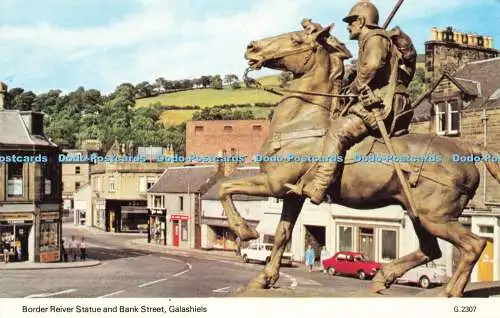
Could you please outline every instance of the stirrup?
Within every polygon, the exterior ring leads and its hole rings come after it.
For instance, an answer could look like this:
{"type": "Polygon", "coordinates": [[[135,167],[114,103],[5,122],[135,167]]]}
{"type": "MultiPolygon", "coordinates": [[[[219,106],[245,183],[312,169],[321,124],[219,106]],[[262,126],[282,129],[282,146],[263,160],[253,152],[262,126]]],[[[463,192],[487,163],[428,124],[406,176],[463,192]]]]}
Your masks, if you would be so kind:
{"type": "Polygon", "coordinates": [[[302,179],[296,184],[285,183],[284,186],[289,189],[285,194],[287,195],[291,194],[295,194],[301,196],[303,195],[303,191],[305,184],[302,180],[302,179]]]}

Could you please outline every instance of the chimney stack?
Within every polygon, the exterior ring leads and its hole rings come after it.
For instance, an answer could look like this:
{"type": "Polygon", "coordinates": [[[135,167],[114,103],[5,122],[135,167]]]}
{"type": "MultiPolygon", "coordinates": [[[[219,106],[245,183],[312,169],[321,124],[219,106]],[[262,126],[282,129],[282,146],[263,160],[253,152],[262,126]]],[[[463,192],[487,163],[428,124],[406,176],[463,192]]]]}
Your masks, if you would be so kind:
{"type": "Polygon", "coordinates": [[[8,86],[4,83],[5,82],[0,81],[0,110],[3,110],[5,107],[5,98],[7,91],[8,86]]]}
{"type": "Polygon", "coordinates": [[[431,30],[431,39],[432,41],[436,41],[440,40],[438,38],[438,29],[435,27],[434,26],[431,30]]]}

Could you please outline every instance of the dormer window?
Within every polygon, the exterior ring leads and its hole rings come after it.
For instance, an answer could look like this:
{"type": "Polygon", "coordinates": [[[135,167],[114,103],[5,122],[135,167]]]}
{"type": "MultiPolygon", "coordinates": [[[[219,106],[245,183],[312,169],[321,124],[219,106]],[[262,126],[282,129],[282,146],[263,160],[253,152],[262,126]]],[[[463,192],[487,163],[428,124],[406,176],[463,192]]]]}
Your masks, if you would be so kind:
{"type": "Polygon", "coordinates": [[[448,101],[443,101],[435,103],[435,123],[436,133],[439,135],[458,135],[460,128],[460,113],[458,100],[452,100],[448,101]]]}

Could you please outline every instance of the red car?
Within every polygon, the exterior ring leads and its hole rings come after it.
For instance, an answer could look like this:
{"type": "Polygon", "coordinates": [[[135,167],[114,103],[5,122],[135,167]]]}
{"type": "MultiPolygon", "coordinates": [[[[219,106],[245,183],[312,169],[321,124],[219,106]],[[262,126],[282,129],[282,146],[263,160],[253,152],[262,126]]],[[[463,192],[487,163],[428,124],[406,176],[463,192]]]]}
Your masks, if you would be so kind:
{"type": "Polygon", "coordinates": [[[327,259],[323,261],[323,265],[326,270],[332,275],[339,274],[351,275],[356,276],[360,279],[363,280],[368,277],[372,278],[375,274],[382,266],[380,263],[373,261],[369,260],[365,255],[361,253],[351,252],[338,252],[331,258],[327,259]]]}

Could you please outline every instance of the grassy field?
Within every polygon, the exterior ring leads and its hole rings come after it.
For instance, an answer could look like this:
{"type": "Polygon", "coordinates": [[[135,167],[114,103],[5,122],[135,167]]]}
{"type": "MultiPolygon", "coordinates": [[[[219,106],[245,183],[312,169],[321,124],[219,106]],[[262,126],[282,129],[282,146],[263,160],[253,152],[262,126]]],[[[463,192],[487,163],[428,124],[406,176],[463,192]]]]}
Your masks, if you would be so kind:
{"type": "MultiPolygon", "coordinates": [[[[168,125],[177,125],[192,119],[192,115],[196,110],[187,109],[185,110],[179,109],[177,110],[167,110],[162,113],[160,120],[163,124],[168,125]]],[[[241,108],[235,108],[238,110],[252,110],[256,118],[262,117],[267,118],[267,116],[271,110],[271,108],[265,107],[243,107],[241,108]]]]}
{"type": "MultiPolygon", "coordinates": [[[[243,86],[239,89],[225,88],[221,90],[209,89],[198,89],[173,93],[169,94],[165,94],[149,98],[139,99],[135,102],[137,107],[144,107],[159,102],[163,105],[188,106],[193,105],[197,105],[201,107],[210,107],[215,105],[230,104],[242,104],[249,103],[253,104],[258,102],[269,103],[274,103],[280,101],[280,96],[275,95],[261,90],[250,89],[243,86]]],[[[274,86],[280,85],[278,76],[267,76],[258,79],[263,85],[274,86]]]]}
{"type": "MultiPolygon", "coordinates": [[[[240,89],[225,88],[221,90],[209,89],[198,89],[167,94],[149,98],[139,99],[135,102],[137,107],[146,107],[158,102],[165,106],[175,105],[176,106],[186,106],[197,105],[203,108],[226,104],[240,104],[271,103],[277,103],[282,97],[259,90],[246,88],[243,83],[240,89]]],[[[166,125],[177,125],[192,119],[193,113],[198,110],[188,109],[174,109],[164,111],[161,116],[160,121],[166,125]]],[[[272,108],[264,107],[240,107],[233,110],[252,110],[256,118],[262,117],[266,118],[272,108]]],[[[256,78],[261,84],[268,86],[277,86],[280,84],[279,77],[275,75],[256,78]]]]}

